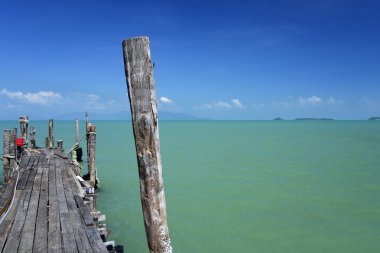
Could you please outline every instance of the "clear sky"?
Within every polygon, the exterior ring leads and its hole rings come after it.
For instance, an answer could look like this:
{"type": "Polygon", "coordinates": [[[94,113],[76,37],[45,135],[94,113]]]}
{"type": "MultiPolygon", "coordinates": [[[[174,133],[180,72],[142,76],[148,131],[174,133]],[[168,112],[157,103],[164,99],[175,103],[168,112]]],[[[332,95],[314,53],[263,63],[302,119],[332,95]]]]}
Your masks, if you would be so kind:
{"type": "Polygon", "coordinates": [[[111,114],[129,110],[121,45],[123,39],[144,35],[150,37],[152,59],[155,63],[155,77],[160,110],[216,119],[271,119],[278,116],[287,119],[302,117],[328,117],[338,119],[366,119],[372,116],[380,116],[380,0],[264,0],[260,1],[228,0],[211,1],[199,0],[157,1],[97,0],[33,1],[1,0],[0,5],[0,119],[15,119],[20,115],[26,114],[35,119],[44,119],[70,113],[87,111],[100,114],[111,114]]]}

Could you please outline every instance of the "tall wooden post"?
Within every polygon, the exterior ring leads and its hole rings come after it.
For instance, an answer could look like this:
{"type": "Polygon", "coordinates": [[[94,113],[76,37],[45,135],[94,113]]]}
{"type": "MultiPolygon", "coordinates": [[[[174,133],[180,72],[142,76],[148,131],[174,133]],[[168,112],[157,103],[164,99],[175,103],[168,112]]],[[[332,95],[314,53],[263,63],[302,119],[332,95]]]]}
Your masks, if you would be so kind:
{"type": "Polygon", "coordinates": [[[75,120],[75,143],[78,143],[79,141],[79,123],[77,117],[75,120]]]}
{"type": "Polygon", "coordinates": [[[32,148],[36,148],[35,135],[35,129],[34,127],[30,127],[30,140],[31,146],[32,148]]]}
{"type": "Polygon", "coordinates": [[[88,173],[90,180],[90,185],[94,187],[96,182],[96,166],[95,162],[96,158],[96,129],[95,125],[89,124],[88,125],[88,145],[87,143],[88,151],[88,173]]]}
{"type": "Polygon", "coordinates": [[[3,133],[3,182],[6,183],[9,181],[10,163],[9,154],[10,156],[10,146],[11,132],[9,129],[5,129],[3,133]]]}
{"type": "Polygon", "coordinates": [[[48,142],[49,148],[53,148],[54,146],[54,138],[53,123],[53,119],[51,119],[50,118],[48,127],[49,129],[49,134],[48,139],[49,137],[49,144],[48,142]]]}
{"type": "Polygon", "coordinates": [[[139,172],[141,197],[145,227],[148,244],[151,253],[171,253],[172,250],[167,223],[166,205],[163,184],[158,125],[156,94],[155,82],[153,76],[153,66],[150,58],[149,37],[137,37],[123,41],[124,64],[131,110],[133,128],[139,172]]]}
{"type": "Polygon", "coordinates": [[[27,140],[27,133],[29,120],[28,122],[28,116],[21,116],[20,118],[19,116],[20,128],[21,134],[21,138],[24,138],[22,139],[27,140]]]}
{"type": "Polygon", "coordinates": [[[14,128],[11,134],[9,149],[10,165],[10,172],[11,174],[15,170],[16,166],[17,148],[16,144],[17,132],[17,128],[14,128]]]}

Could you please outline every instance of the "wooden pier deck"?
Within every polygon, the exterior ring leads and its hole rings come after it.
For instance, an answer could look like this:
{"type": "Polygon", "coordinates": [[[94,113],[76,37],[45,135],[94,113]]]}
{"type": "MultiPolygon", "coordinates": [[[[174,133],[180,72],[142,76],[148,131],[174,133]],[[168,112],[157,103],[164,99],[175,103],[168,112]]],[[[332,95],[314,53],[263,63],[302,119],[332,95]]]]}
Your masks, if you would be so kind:
{"type": "Polygon", "coordinates": [[[0,197],[0,211],[1,215],[0,234],[0,251],[5,253],[20,252],[50,252],[87,252],[108,252],[91,213],[91,208],[86,203],[85,193],[75,175],[74,170],[74,165],[69,157],[68,157],[58,149],[50,148],[43,148],[24,152],[21,157],[18,170],[13,174],[0,197]]]}

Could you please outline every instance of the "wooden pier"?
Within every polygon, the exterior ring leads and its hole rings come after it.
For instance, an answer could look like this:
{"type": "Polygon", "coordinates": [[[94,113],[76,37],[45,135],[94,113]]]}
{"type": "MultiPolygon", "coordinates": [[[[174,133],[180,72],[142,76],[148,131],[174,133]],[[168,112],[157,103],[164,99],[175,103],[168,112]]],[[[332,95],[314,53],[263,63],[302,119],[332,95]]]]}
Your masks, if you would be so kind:
{"type": "MultiPolygon", "coordinates": [[[[22,252],[48,253],[55,252],[78,252],[82,253],[99,252],[122,252],[115,249],[114,242],[106,242],[107,230],[102,222],[106,217],[95,210],[94,190],[90,183],[82,180],[79,174],[76,162],[63,152],[61,140],[58,147],[54,147],[52,129],[49,133],[47,144],[45,148],[34,148],[35,143],[30,147],[25,146],[17,150],[11,141],[15,138],[8,138],[10,131],[5,129],[4,134],[4,153],[3,158],[5,167],[4,171],[10,177],[5,179],[3,191],[0,197],[0,251],[5,253],[22,252]],[[13,168],[8,164],[14,164],[13,168]]],[[[52,125],[52,120],[48,126],[52,125]]]]}
{"type": "MultiPolygon", "coordinates": [[[[53,121],[49,119],[49,133],[45,140],[45,148],[37,148],[34,128],[30,128],[30,145],[27,140],[29,119],[25,116],[20,117],[20,127],[21,137],[17,139],[17,129],[5,129],[3,135],[3,170],[4,186],[0,196],[0,251],[6,253],[22,253],[26,252],[45,253],[105,252],[124,253],[123,246],[106,241],[107,230],[102,221],[106,218],[95,209],[94,192],[97,187],[95,157],[96,127],[88,122],[86,112],[86,131],[88,172],[82,179],[76,160],[81,161],[82,149],[78,149],[78,129],[76,120],[76,142],[71,151],[78,150],[78,158],[74,152],[71,157],[63,153],[63,140],[58,140],[55,148],[53,125],[53,121]]],[[[141,200],[148,247],[151,253],[173,253],[168,230],[158,128],[158,113],[155,84],[148,37],[137,37],[123,41],[124,64],[131,111],[140,183],[141,200]]]]}

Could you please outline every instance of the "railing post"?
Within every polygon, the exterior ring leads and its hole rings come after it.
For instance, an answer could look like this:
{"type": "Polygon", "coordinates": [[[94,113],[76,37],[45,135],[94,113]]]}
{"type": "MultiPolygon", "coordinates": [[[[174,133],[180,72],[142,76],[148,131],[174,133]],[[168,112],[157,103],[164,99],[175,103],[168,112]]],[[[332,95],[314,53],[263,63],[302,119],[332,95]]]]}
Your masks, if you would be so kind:
{"type": "Polygon", "coordinates": [[[137,37],[123,41],[124,64],[131,110],[133,128],[139,172],[141,197],[146,234],[149,248],[151,253],[171,253],[172,250],[167,223],[166,204],[163,184],[158,125],[157,111],[156,92],[155,84],[153,76],[153,66],[150,58],[149,37],[137,37]]]}
{"type": "Polygon", "coordinates": [[[88,172],[90,183],[90,185],[94,187],[96,182],[96,162],[95,164],[96,156],[96,129],[95,125],[89,124],[88,125],[88,145],[87,143],[88,151],[88,172]]]}

